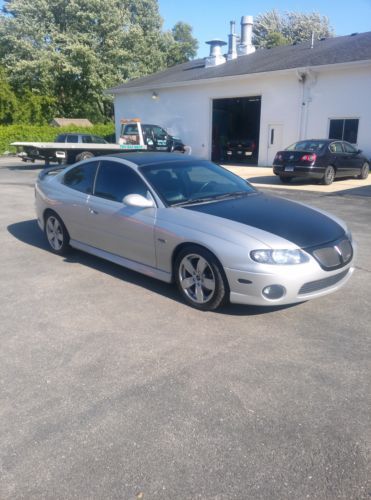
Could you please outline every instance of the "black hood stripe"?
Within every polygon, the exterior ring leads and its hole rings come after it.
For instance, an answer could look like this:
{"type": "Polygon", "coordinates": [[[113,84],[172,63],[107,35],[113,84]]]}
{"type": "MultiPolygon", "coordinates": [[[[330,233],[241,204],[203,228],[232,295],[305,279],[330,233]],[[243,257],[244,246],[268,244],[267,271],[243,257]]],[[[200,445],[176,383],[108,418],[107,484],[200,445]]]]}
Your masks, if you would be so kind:
{"type": "Polygon", "coordinates": [[[259,193],[249,195],[245,197],[204,204],[183,207],[189,210],[195,211],[231,220],[269,232],[292,242],[299,247],[308,248],[341,238],[344,234],[344,229],[334,220],[316,210],[285,199],[259,193]]]}

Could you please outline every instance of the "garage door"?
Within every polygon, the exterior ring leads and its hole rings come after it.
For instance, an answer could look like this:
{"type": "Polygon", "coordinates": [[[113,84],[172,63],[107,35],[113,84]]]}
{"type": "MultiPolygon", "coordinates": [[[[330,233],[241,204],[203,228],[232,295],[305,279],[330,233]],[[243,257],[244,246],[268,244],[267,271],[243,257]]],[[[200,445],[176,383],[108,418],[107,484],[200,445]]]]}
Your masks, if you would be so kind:
{"type": "Polygon", "coordinates": [[[259,148],[260,114],[261,112],[261,96],[253,97],[241,97],[213,100],[212,129],[212,160],[220,163],[239,164],[256,164],[258,160],[259,148]]]}

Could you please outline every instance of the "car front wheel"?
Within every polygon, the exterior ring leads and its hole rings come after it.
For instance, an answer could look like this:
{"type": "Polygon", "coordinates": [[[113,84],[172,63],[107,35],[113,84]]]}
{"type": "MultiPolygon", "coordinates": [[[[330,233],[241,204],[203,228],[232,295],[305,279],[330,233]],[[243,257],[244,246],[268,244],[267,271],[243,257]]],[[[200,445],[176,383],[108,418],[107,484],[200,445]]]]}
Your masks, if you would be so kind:
{"type": "Polygon", "coordinates": [[[360,179],[367,179],[369,174],[369,164],[366,162],[365,162],[362,167],[361,172],[359,176],[360,179]]]}
{"type": "Polygon", "coordinates": [[[335,171],[334,167],[330,165],[331,166],[326,167],[323,179],[322,178],[322,183],[325,185],[331,185],[335,178],[335,171]]]}
{"type": "Polygon", "coordinates": [[[67,230],[63,222],[59,216],[53,212],[49,212],[45,218],[45,229],[44,229],[47,240],[52,251],[57,254],[62,255],[66,254],[69,249],[69,235],[67,230]]]}
{"type": "Polygon", "coordinates": [[[175,278],[179,291],[186,302],[191,306],[197,309],[204,310],[214,310],[223,304],[228,301],[228,285],[221,265],[212,253],[205,249],[194,245],[190,245],[181,251],[176,260],[175,265],[175,278]]]}

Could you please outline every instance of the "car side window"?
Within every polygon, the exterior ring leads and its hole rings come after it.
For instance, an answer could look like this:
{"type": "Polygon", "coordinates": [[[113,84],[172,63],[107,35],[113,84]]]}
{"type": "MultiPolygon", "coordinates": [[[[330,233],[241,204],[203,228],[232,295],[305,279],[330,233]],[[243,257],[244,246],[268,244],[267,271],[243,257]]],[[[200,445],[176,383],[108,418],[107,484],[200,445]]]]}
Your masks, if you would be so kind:
{"type": "Polygon", "coordinates": [[[64,134],[60,135],[59,134],[55,140],[55,142],[61,142],[59,143],[66,142],[66,135],[64,134]]]}
{"type": "Polygon", "coordinates": [[[350,153],[353,154],[357,153],[356,147],[355,149],[351,144],[344,142],[343,145],[344,150],[346,153],[350,153]]]}
{"type": "Polygon", "coordinates": [[[97,160],[77,167],[73,168],[67,172],[64,176],[63,180],[63,184],[73,189],[81,192],[87,194],[91,194],[93,190],[94,181],[98,164],[97,160]]]}
{"type": "Polygon", "coordinates": [[[342,144],[339,142],[335,142],[330,144],[329,148],[332,154],[333,153],[343,153],[343,151],[342,144]]]}
{"type": "Polygon", "coordinates": [[[161,139],[163,140],[168,138],[168,135],[164,129],[158,126],[154,126],[153,128],[153,132],[156,139],[161,139]]]}
{"type": "Polygon", "coordinates": [[[91,143],[93,142],[92,137],[93,136],[87,135],[83,136],[82,137],[82,142],[85,143],[91,143]]]}
{"type": "Polygon", "coordinates": [[[143,125],[142,127],[142,131],[143,135],[144,143],[150,146],[153,146],[152,128],[146,125],[143,125]]]}
{"type": "Polygon", "coordinates": [[[105,144],[106,142],[106,140],[98,136],[92,136],[92,142],[94,143],[105,144]]]}
{"type": "Polygon", "coordinates": [[[66,136],[66,142],[69,143],[76,143],[80,142],[78,140],[78,135],[70,135],[66,136]]]}
{"type": "Polygon", "coordinates": [[[94,195],[103,198],[121,203],[124,197],[129,194],[139,194],[143,196],[147,196],[148,189],[146,185],[136,172],[128,166],[116,162],[108,161],[101,161],[96,180],[94,195]]]}

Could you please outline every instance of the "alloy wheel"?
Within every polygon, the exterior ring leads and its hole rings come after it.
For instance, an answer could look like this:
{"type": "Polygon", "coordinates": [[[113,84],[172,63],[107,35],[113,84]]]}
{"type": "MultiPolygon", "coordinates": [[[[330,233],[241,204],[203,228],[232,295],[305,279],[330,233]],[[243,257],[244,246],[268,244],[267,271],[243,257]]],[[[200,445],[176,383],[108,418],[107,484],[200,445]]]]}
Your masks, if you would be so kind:
{"type": "Polygon", "coordinates": [[[331,185],[334,180],[335,176],[335,172],[334,167],[330,166],[328,166],[325,171],[323,182],[326,185],[331,185]]]}
{"type": "Polygon", "coordinates": [[[365,162],[362,167],[360,176],[360,179],[367,179],[369,174],[369,164],[365,162]]]}
{"type": "Polygon", "coordinates": [[[53,250],[60,251],[63,245],[63,230],[61,225],[58,219],[53,216],[49,216],[46,223],[46,233],[48,241],[53,250]]]}
{"type": "Polygon", "coordinates": [[[193,302],[197,304],[205,304],[213,297],[216,286],[216,280],[215,275],[211,266],[203,256],[193,253],[184,256],[180,263],[178,272],[179,274],[179,283],[186,296],[193,302]]]}

